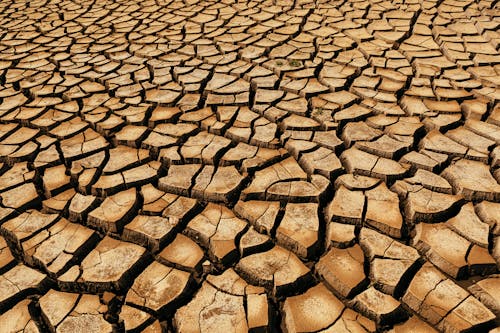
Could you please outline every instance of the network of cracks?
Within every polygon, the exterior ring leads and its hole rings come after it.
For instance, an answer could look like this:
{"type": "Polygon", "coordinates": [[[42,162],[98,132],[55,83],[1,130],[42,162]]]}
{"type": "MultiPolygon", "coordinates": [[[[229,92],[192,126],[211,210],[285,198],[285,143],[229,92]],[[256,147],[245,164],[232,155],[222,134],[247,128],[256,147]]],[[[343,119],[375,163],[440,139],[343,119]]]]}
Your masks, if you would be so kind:
{"type": "Polygon", "coordinates": [[[500,10],[497,1],[483,0],[205,0],[22,0],[0,1],[0,332],[151,332],[292,332],[355,333],[500,332],[500,147],[500,10]]]}

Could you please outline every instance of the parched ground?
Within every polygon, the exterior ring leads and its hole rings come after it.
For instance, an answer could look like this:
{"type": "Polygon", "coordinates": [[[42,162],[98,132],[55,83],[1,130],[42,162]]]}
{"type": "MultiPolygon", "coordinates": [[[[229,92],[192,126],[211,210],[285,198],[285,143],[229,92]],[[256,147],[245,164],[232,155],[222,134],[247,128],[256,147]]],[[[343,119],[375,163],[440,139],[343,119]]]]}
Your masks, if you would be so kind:
{"type": "Polygon", "coordinates": [[[75,332],[304,332],[355,333],[500,332],[500,161],[500,4],[487,0],[260,0],[248,1],[146,0],[0,0],[0,333],[75,332]]]}

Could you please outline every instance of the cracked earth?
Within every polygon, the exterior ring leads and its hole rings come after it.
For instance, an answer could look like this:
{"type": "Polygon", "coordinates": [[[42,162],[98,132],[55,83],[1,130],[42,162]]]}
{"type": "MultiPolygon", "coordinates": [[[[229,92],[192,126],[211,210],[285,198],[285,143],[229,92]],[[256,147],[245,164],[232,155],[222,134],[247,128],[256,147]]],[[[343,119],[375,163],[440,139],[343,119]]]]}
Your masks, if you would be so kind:
{"type": "Polygon", "coordinates": [[[121,0],[1,0],[0,5],[0,333],[73,332],[304,332],[355,333],[500,332],[500,53],[500,9],[497,1],[483,0],[149,0],[143,1],[121,0]]]}

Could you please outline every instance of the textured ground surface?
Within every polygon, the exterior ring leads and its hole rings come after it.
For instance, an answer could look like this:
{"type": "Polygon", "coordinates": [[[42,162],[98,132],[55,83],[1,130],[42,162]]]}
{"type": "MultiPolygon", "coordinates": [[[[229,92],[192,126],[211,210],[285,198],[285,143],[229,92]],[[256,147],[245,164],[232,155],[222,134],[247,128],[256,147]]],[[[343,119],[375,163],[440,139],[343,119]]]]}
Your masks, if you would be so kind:
{"type": "Polygon", "coordinates": [[[77,0],[25,1],[1,0],[0,9],[0,332],[236,332],[259,331],[352,333],[359,332],[499,332],[497,317],[500,313],[500,59],[500,11],[496,1],[342,0],[183,1],[77,0]]]}

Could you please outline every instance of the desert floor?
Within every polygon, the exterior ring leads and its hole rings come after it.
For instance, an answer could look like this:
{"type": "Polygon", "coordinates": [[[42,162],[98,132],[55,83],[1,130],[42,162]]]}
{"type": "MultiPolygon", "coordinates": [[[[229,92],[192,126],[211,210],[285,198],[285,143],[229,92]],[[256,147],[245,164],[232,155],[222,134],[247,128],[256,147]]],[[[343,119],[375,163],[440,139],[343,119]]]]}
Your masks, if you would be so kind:
{"type": "Polygon", "coordinates": [[[0,333],[197,332],[203,333],[276,332],[359,333],[500,332],[500,104],[500,4],[487,0],[253,0],[145,0],[0,0],[0,333]]]}

